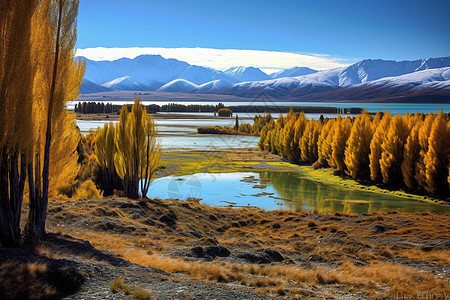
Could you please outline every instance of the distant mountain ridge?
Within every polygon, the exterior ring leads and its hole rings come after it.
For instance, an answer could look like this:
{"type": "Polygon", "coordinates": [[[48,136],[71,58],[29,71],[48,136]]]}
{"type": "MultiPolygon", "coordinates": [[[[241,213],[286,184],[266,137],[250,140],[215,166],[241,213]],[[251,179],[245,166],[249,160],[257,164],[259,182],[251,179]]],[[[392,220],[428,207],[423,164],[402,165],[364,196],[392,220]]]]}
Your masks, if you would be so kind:
{"type": "Polygon", "coordinates": [[[194,66],[182,61],[174,59],[166,59],[158,55],[144,55],[131,59],[124,58],[114,61],[94,61],[86,59],[86,72],[81,90],[84,94],[115,90],[176,92],[189,93],[207,93],[229,95],[244,97],[254,97],[261,93],[265,93],[274,98],[287,100],[294,99],[314,100],[327,99],[341,99],[345,100],[360,99],[370,99],[382,96],[386,97],[403,96],[409,93],[420,93],[424,91],[429,94],[448,95],[450,100],[450,80],[449,75],[450,57],[432,58],[410,61],[398,61],[368,59],[360,61],[348,66],[326,70],[318,71],[304,67],[297,67],[285,70],[269,75],[254,67],[234,67],[224,71],[220,71],[199,66],[194,66]]]}

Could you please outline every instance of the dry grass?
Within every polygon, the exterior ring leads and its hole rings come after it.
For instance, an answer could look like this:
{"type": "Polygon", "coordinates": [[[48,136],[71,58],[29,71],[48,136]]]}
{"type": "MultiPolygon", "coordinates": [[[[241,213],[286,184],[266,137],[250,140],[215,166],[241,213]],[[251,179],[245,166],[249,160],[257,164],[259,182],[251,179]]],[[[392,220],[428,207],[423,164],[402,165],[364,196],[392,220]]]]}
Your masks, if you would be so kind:
{"type": "Polygon", "coordinates": [[[111,282],[110,289],[113,293],[117,293],[119,290],[123,290],[125,295],[133,296],[135,298],[139,300],[152,300],[156,299],[153,294],[138,287],[133,285],[129,285],[125,283],[124,279],[121,277],[115,279],[111,282]]]}
{"type": "MultiPolygon", "coordinates": [[[[448,289],[444,281],[449,277],[422,272],[417,265],[433,263],[436,268],[449,265],[450,250],[445,248],[445,241],[450,240],[450,216],[445,214],[380,213],[367,215],[336,214],[332,215],[320,215],[303,212],[279,211],[268,212],[258,209],[240,209],[207,207],[193,201],[188,202],[151,200],[142,202],[123,199],[102,199],[104,200],[80,202],[76,205],[57,203],[63,210],[52,217],[57,221],[67,218],[74,220],[88,219],[93,225],[65,227],[64,232],[78,238],[90,241],[93,246],[135,263],[173,273],[183,273],[192,278],[217,282],[231,282],[267,294],[306,297],[305,291],[321,287],[334,287],[341,293],[355,288],[370,293],[374,296],[381,294],[391,296],[398,292],[411,295],[428,290],[448,289]],[[248,252],[263,248],[270,248],[297,262],[308,261],[313,254],[320,259],[312,263],[312,267],[290,264],[255,265],[224,260],[206,261],[187,261],[183,258],[168,257],[163,255],[175,251],[189,251],[190,247],[211,245],[211,239],[230,250],[248,252]],[[159,216],[171,216],[175,218],[173,224],[165,224],[159,220],[159,216]],[[103,229],[105,219],[115,223],[114,229],[103,229]],[[376,224],[386,227],[386,232],[377,232],[373,229],[376,224]],[[409,267],[400,264],[406,260],[417,263],[409,267]],[[435,245],[424,250],[416,247],[416,245],[435,245]],[[201,234],[204,238],[193,237],[190,232],[201,234]]],[[[329,292],[326,288],[322,290],[324,296],[329,292]]]]}

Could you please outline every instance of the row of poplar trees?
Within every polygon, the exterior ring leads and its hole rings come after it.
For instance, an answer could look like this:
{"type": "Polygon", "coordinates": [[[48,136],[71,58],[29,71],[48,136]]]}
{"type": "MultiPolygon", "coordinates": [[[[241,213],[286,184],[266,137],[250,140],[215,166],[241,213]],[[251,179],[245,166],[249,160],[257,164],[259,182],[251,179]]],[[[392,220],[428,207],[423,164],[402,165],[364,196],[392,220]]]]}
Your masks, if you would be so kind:
{"type": "Polygon", "coordinates": [[[392,186],[404,186],[413,191],[423,191],[434,194],[448,195],[450,182],[449,170],[450,146],[450,122],[448,114],[417,114],[397,115],[393,116],[389,113],[377,113],[373,119],[367,112],[353,118],[340,116],[336,119],[314,120],[308,120],[303,113],[296,114],[291,111],[286,117],[281,117],[266,124],[260,134],[259,147],[280,155],[294,162],[312,163],[316,166],[330,166],[336,169],[342,174],[347,174],[354,179],[371,180],[376,183],[381,183],[392,186]]]}
{"type": "Polygon", "coordinates": [[[95,142],[95,153],[97,157],[100,168],[102,187],[104,191],[104,195],[111,195],[115,186],[115,178],[120,177],[125,194],[129,198],[136,199],[140,197],[146,197],[152,178],[158,167],[161,150],[160,144],[158,142],[156,125],[151,115],[147,113],[146,107],[140,104],[141,100],[137,98],[134,103],[130,113],[126,104],[122,107],[118,123],[106,123],[103,128],[97,130],[95,142]]]}
{"type": "MultiPolygon", "coordinates": [[[[16,0],[12,1],[0,1],[0,241],[3,246],[14,247],[22,245],[22,233],[20,227],[21,211],[24,194],[27,193],[29,198],[29,212],[25,229],[25,241],[32,243],[45,235],[45,224],[50,185],[50,171],[58,169],[56,155],[64,155],[64,159],[75,154],[64,149],[64,143],[70,142],[76,145],[78,138],[75,131],[75,119],[65,111],[65,101],[72,101],[77,97],[85,67],[83,63],[74,61],[74,49],[77,35],[76,28],[79,0],[16,0]]],[[[72,172],[76,173],[76,167],[72,166],[72,172]]]]}

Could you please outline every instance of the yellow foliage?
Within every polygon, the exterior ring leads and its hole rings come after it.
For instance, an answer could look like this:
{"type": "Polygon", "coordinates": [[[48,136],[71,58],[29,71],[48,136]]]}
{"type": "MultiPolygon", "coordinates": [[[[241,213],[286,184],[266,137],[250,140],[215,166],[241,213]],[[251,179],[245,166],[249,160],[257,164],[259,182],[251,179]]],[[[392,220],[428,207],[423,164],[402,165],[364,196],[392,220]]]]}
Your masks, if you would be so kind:
{"type": "Polygon", "coordinates": [[[354,179],[367,177],[368,173],[369,158],[370,148],[370,144],[372,139],[373,133],[372,125],[370,117],[368,113],[363,113],[357,117],[352,127],[345,151],[345,161],[348,171],[347,173],[354,179]]]}
{"type": "Polygon", "coordinates": [[[73,198],[78,199],[101,199],[102,197],[102,193],[97,188],[95,184],[92,180],[85,180],[76,190],[75,197],[73,198]]]}

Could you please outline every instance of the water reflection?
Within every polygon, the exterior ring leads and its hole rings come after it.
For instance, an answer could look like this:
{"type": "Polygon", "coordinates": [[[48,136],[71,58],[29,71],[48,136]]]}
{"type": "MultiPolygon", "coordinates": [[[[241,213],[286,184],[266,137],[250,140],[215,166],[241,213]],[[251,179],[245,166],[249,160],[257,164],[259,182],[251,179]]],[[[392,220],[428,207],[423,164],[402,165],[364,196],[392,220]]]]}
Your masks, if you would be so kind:
{"type": "Polygon", "coordinates": [[[179,177],[171,176],[156,179],[150,188],[148,197],[161,199],[174,198],[184,200],[188,198],[202,198],[201,203],[216,206],[254,206],[269,210],[280,209],[317,211],[321,213],[368,213],[379,211],[401,210],[410,212],[421,211],[431,211],[435,212],[442,211],[450,212],[450,208],[429,203],[424,203],[399,197],[383,195],[367,192],[346,190],[341,188],[316,182],[301,176],[298,172],[280,171],[265,171],[260,172],[210,173],[201,173],[179,177]]]}

